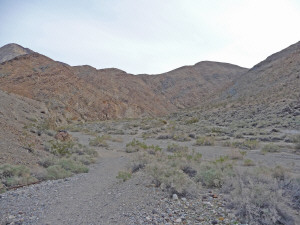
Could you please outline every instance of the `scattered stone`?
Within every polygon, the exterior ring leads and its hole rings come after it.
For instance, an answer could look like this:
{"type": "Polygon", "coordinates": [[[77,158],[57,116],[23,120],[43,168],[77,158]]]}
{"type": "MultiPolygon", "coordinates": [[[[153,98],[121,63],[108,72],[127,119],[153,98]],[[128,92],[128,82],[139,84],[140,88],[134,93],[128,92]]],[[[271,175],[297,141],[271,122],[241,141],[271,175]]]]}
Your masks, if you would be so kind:
{"type": "Polygon", "coordinates": [[[178,200],[178,198],[177,194],[173,194],[172,197],[173,200],[178,200]]]}

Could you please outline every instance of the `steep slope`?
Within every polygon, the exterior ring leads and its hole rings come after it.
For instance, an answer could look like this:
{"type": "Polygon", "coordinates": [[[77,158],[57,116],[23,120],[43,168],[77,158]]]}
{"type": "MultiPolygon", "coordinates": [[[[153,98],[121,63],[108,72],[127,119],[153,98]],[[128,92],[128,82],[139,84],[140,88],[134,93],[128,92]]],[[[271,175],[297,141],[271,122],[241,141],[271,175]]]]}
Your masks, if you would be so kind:
{"type": "MultiPolygon", "coordinates": [[[[142,116],[158,116],[173,112],[179,109],[198,105],[227,88],[234,80],[243,73],[246,69],[229,64],[213,62],[200,62],[193,66],[187,66],[159,75],[133,75],[117,69],[102,69],[98,70],[89,66],[80,66],[72,67],[66,64],[54,61],[46,56],[28,50],[29,54],[20,55],[0,64],[0,89],[40,101],[46,104],[57,123],[68,120],[99,120],[122,118],[134,118],[142,116]]],[[[12,56],[11,51],[3,51],[12,56]]]]}
{"type": "Polygon", "coordinates": [[[131,107],[117,100],[112,96],[101,89],[97,89],[87,83],[83,80],[74,75],[72,68],[65,64],[51,60],[51,59],[37,53],[20,56],[5,62],[0,65],[0,88],[3,90],[44,102],[52,113],[56,115],[58,123],[65,119],[104,119],[119,118],[127,116],[127,110],[131,111],[131,107]]]}
{"type": "Polygon", "coordinates": [[[37,135],[23,128],[34,122],[39,123],[43,122],[48,116],[47,110],[44,104],[36,101],[15,95],[6,93],[0,90],[0,163],[20,164],[31,165],[37,164],[39,157],[45,153],[42,149],[41,143],[41,138],[37,135]],[[35,149],[35,153],[30,152],[31,145],[35,149]]]}
{"type": "Polygon", "coordinates": [[[143,79],[156,93],[161,94],[171,101],[177,108],[184,108],[196,106],[208,100],[233,84],[233,81],[239,77],[243,73],[247,71],[247,69],[234,65],[225,63],[205,61],[197,63],[193,66],[185,66],[160,75],[152,76],[143,76],[143,79]]]}
{"type": "Polygon", "coordinates": [[[159,115],[166,114],[170,111],[175,111],[177,108],[166,98],[162,94],[157,94],[142,80],[140,76],[129,74],[121,70],[112,68],[110,69],[104,69],[96,70],[95,68],[88,66],[78,66],[73,68],[75,74],[98,89],[103,90],[111,94],[115,98],[120,101],[126,104],[135,106],[134,112],[137,116],[142,113],[142,114],[159,115]]]}
{"type": "Polygon", "coordinates": [[[22,55],[33,53],[33,51],[27,48],[23,48],[22,46],[15,44],[8,44],[0,48],[0,63],[7,61],[16,57],[22,55]]]}
{"type": "Polygon", "coordinates": [[[235,85],[226,91],[226,95],[222,96],[230,96],[234,99],[238,98],[253,102],[260,101],[266,101],[270,102],[286,100],[296,100],[300,98],[300,42],[298,42],[281,51],[270,56],[265,60],[256,65],[246,73],[236,80],[235,85]]]}

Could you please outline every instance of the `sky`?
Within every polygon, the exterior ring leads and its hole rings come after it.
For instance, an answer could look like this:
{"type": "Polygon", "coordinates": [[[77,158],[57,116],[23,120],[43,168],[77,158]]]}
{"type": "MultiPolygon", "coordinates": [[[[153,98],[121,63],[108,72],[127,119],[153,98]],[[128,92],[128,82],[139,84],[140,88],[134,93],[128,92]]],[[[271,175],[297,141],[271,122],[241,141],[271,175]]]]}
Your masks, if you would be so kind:
{"type": "Polygon", "coordinates": [[[55,60],[64,62],[70,65],[90,65],[98,69],[114,67],[124,70],[129,73],[138,74],[146,73],[155,74],[166,72],[185,65],[192,65],[203,60],[226,62],[250,68],[270,55],[300,40],[300,0],[84,0],[0,0],[0,46],[10,43],[16,43],[45,55],[55,60]]]}

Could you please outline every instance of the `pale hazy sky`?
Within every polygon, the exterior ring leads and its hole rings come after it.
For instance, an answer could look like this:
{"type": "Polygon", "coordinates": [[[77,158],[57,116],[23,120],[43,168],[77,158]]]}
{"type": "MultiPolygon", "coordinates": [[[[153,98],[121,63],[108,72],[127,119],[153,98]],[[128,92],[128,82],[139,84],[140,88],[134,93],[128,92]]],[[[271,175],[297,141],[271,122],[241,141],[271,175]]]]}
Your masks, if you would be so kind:
{"type": "Polygon", "coordinates": [[[148,73],[152,74],[165,72],[184,65],[189,65],[205,60],[227,62],[246,67],[251,67],[271,54],[284,48],[300,40],[300,0],[84,0],[0,0],[0,46],[10,43],[17,43],[47,56],[53,59],[73,65],[81,65],[86,64],[99,68],[115,67],[134,74],[143,73],[148,73]]]}

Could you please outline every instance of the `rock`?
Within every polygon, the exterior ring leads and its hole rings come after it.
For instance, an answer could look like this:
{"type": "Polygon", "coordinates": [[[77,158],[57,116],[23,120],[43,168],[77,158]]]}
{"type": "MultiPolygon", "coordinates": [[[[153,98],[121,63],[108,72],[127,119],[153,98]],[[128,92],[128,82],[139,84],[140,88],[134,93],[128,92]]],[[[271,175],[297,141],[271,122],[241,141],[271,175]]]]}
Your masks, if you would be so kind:
{"type": "Polygon", "coordinates": [[[181,223],[183,221],[181,220],[183,219],[179,218],[174,221],[177,223],[181,223]]]}
{"type": "Polygon", "coordinates": [[[57,132],[55,136],[55,139],[62,141],[69,141],[71,140],[71,136],[67,131],[61,130],[57,132]]]}
{"type": "Polygon", "coordinates": [[[173,194],[172,197],[173,200],[178,200],[178,198],[177,194],[173,194]]]}
{"type": "Polygon", "coordinates": [[[10,220],[15,219],[15,216],[13,215],[9,215],[8,218],[10,220]]]}

